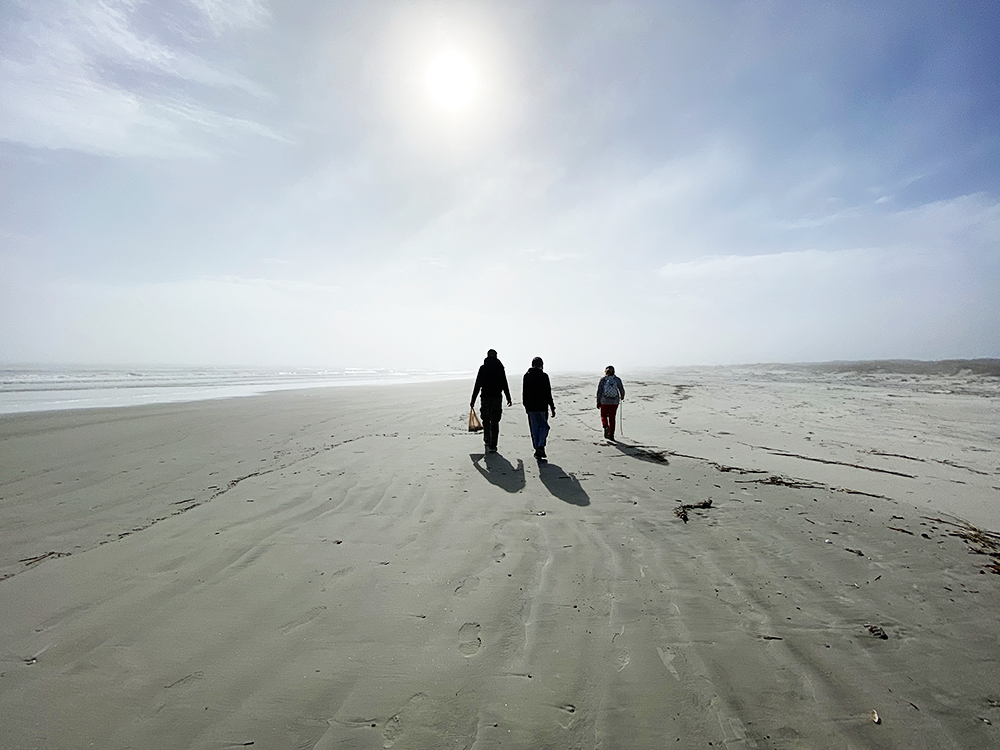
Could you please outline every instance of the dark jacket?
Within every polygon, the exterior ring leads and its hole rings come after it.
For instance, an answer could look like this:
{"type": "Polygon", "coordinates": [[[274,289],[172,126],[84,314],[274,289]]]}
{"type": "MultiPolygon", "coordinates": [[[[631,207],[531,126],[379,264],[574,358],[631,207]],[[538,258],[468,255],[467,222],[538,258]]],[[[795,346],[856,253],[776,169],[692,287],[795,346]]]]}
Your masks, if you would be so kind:
{"type": "Polygon", "coordinates": [[[620,378],[615,375],[602,377],[598,385],[597,394],[598,404],[618,404],[625,395],[624,387],[620,378]],[[605,395],[604,390],[606,382],[610,380],[616,387],[616,395],[612,396],[605,395]]]}
{"type": "Polygon", "coordinates": [[[479,369],[470,404],[474,404],[477,396],[481,390],[483,399],[499,398],[504,394],[509,402],[511,397],[504,366],[497,357],[487,357],[479,369]]]}
{"type": "Polygon", "coordinates": [[[554,411],[554,406],[549,376],[543,370],[533,367],[525,373],[523,378],[522,401],[526,412],[537,411],[546,411],[550,406],[554,411]]]}

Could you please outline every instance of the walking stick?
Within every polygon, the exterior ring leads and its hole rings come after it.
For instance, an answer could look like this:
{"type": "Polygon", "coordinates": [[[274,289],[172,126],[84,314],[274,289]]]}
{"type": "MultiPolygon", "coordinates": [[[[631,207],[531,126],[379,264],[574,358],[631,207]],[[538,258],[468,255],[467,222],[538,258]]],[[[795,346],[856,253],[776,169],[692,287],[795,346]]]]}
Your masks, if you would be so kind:
{"type": "Polygon", "coordinates": [[[620,403],[620,417],[619,421],[620,433],[624,436],[624,397],[620,403]]]}

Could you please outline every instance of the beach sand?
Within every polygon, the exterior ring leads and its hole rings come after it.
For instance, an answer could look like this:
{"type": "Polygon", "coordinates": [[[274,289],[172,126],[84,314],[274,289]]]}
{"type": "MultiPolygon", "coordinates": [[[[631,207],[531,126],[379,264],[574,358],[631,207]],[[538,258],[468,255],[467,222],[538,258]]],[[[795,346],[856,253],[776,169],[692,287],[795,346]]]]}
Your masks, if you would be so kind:
{"type": "Polygon", "coordinates": [[[481,438],[465,430],[471,382],[293,391],[207,402],[0,417],[0,748],[252,748],[486,750],[490,748],[1000,748],[1000,538],[986,531],[1000,529],[1000,385],[995,378],[757,369],[675,371],[624,380],[628,393],[618,445],[602,440],[593,378],[552,376],[556,403],[546,465],[534,462],[523,409],[505,409],[498,455],[483,456],[481,438]]]}

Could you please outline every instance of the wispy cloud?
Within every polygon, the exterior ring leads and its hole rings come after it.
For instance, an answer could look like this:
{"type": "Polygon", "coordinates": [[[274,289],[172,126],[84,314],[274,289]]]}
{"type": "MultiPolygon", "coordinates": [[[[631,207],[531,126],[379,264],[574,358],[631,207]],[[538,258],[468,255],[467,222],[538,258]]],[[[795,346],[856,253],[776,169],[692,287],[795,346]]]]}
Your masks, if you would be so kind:
{"type": "MultiPolygon", "coordinates": [[[[227,71],[188,49],[157,40],[158,26],[139,16],[144,7],[128,0],[71,0],[52,6],[25,6],[31,19],[18,24],[8,37],[18,42],[7,46],[0,65],[0,139],[43,148],[66,148],[101,154],[170,158],[208,155],[220,146],[219,138],[226,135],[251,135],[268,138],[281,138],[272,129],[241,114],[226,112],[224,107],[213,103],[212,91],[232,90],[257,100],[266,97],[264,90],[243,75],[227,71]]],[[[233,19],[229,25],[264,22],[266,12],[255,4],[226,16],[227,4],[205,1],[208,24],[219,24],[224,17],[233,19]]]]}
{"type": "Polygon", "coordinates": [[[263,26],[270,18],[270,13],[265,4],[259,0],[191,0],[191,4],[203,13],[216,34],[221,34],[232,28],[251,28],[263,26]]]}

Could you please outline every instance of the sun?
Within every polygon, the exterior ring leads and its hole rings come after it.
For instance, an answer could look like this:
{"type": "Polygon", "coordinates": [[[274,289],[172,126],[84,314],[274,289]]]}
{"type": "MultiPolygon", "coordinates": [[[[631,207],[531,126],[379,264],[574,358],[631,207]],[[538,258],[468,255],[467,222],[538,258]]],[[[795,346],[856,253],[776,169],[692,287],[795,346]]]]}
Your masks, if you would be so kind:
{"type": "Polygon", "coordinates": [[[474,69],[465,57],[455,51],[447,51],[437,56],[428,67],[426,75],[427,86],[434,100],[450,111],[457,111],[469,103],[476,92],[477,82],[474,69]]]}

